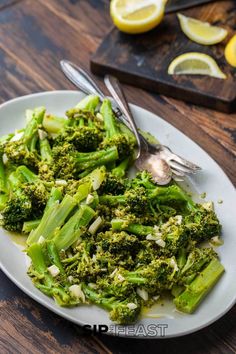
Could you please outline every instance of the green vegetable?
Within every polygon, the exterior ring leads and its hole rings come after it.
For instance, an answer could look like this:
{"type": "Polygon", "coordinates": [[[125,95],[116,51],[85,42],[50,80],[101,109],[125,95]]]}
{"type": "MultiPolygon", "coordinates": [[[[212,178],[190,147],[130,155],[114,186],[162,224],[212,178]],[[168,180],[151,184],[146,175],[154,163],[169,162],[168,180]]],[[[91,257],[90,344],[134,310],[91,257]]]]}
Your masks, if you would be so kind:
{"type": "Polygon", "coordinates": [[[221,233],[221,226],[211,203],[198,204],[178,185],[172,181],[168,186],[157,186],[148,171],[140,171],[132,178],[127,178],[127,171],[132,164],[136,143],[133,133],[113,116],[111,101],[105,98],[100,105],[98,96],[91,95],[86,97],[74,107],[67,110],[64,117],[59,117],[45,111],[45,107],[26,110],[26,127],[14,134],[9,134],[0,138],[0,222],[5,229],[28,234],[26,251],[32,262],[28,270],[28,274],[37,288],[48,296],[53,298],[59,306],[75,306],[82,303],[95,304],[107,310],[112,321],[121,324],[128,324],[137,321],[144,306],[150,306],[156,302],[158,297],[170,293],[177,308],[181,311],[191,313],[196,310],[205,296],[212,288],[224,271],[217,254],[210,246],[213,239],[218,239],[221,233]],[[203,247],[202,241],[210,241],[208,246],[203,247]]]}

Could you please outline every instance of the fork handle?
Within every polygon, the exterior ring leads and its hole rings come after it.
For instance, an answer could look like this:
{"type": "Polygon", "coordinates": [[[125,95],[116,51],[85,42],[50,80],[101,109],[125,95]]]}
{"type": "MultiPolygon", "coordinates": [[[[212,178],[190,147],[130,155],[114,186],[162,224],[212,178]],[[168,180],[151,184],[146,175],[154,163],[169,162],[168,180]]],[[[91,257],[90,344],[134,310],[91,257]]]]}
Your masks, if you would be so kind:
{"type": "Polygon", "coordinates": [[[120,84],[118,79],[112,76],[108,75],[106,75],[104,79],[105,84],[110,93],[118,105],[121,111],[126,118],[127,118],[130,125],[137,141],[138,149],[136,157],[136,159],[138,159],[141,153],[142,141],[141,141],[137,126],[133,116],[128,105],[127,101],[122,88],[120,84]]]}
{"type": "Polygon", "coordinates": [[[61,68],[64,73],[68,79],[72,82],[80,89],[85,93],[88,94],[92,94],[98,96],[99,96],[100,100],[103,100],[105,96],[101,90],[95,82],[86,71],[81,68],[75,64],[69,61],[65,60],[61,60],[60,62],[61,68]]]}

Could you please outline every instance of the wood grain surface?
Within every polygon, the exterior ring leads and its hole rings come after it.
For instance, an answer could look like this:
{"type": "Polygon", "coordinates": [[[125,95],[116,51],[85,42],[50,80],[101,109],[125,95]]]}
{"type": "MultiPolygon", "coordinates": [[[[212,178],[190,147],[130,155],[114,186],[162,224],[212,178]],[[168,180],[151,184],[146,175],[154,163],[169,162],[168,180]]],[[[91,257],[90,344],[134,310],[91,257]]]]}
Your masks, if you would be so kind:
{"type": "MultiPolygon", "coordinates": [[[[136,86],[162,94],[226,112],[231,112],[236,111],[236,72],[226,61],[224,57],[224,50],[227,40],[215,46],[206,46],[200,45],[188,39],[181,30],[176,14],[174,13],[166,16],[160,26],[149,32],[138,36],[121,33],[118,29],[113,28],[110,33],[106,36],[91,60],[91,70],[96,74],[103,75],[107,73],[115,75],[123,82],[130,84],[135,83],[136,86]],[[227,76],[226,80],[219,79],[205,76],[173,75],[168,75],[168,66],[177,56],[190,52],[199,52],[207,54],[215,58],[222,70],[227,76]]],[[[236,27],[236,2],[232,0],[215,2],[199,7],[194,7],[184,12],[188,16],[219,25],[227,29],[229,33],[229,39],[236,27]]]]}
{"type": "MultiPolygon", "coordinates": [[[[59,66],[59,59],[66,58],[72,60],[88,69],[90,58],[112,25],[109,15],[109,0],[28,0],[10,1],[0,0],[0,101],[3,102],[9,99],[34,92],[58,89],[74,89],[61,73],[59,66]]],[[[168,340],[153,340],[149,341],[114,338],[102,335],[87,335],[78,327],[59,317],[38,304],[23,293],[0,271],[0,354],[10,353],[64,353],[153,353],[170,354],[174,353],[187,354],[231,354],[236,352],[236,306],[221,319],[209,327],[194,334],[185,337],[168,340]]],[[[130,101],[156,113],[185,133],[200,145],[220,164],[232,181],[236,185],[235,163],[236,151],[236,114],[229,115],[153,94],[130,86],[125,86],[125,90],[130,101]]],[[[98,78],[102,85],[102,80],[98,78]]]]}

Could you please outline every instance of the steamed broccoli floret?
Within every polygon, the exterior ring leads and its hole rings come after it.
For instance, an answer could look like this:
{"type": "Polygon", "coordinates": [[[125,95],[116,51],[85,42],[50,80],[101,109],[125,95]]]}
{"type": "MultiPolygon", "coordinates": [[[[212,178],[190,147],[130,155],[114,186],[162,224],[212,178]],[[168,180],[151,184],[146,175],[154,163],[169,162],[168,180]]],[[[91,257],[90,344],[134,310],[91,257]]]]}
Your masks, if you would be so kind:
{"type": "Polygon", "coordinates": [[[133,235],[129,235],[129,234],[123,231],[118,233],[110,231],[107,231],[103,233],[99,233],[96,240],[99,245],[105,252],[108,251],[113,254],[118,254],[120,253],[127,252],[131,254],[133,253],[134,254],[137,249],[138,245],[138,241],[137,237],[133,235]]]}
{"type": "Polygon", "coordinates": [[[78,108],[73,108],[67,112],[68,119],[68,123],[66,128],[58,135],[55,141],[55,144],[59,145],[63,144],[67,142],[73,145],[78,151],[83,152],[89,152],[97,150],[103,138],[103,123],[97,119],[95,115],[91,112],[87,111],[82,111],[78,108]]]}
{"type": "Polygon", "coordinates": [[[152,176],[149,172],[145,171],[139,171],[134,178],[129,181],[129,185],[133,188],[141,186],[145,187],[147,189],[155,189],[157,186],[154,181],[152,176]]]}
{"type": "Polygon", "coordinates": [[[188,243],[189,239],[188,235],[182,222],[182,216],[176,216],[170,218],[167,222],[162,224],[159,226],[149,226],[138,224],[130,223],[126,220],[118,219],[114,219],[111,221],[112,229],[116,231],[125,230],[134,234],[140,237],[145,238],[151,242],[159,245],[159,253],[167,255],[175,255],[181,247],[185,246],[188,243]]]}
{"type": "Polygon", "coordinates": [[[148,265],[139,267],[133,271],[126,271],[120,272],[121,276],[124,277],[124,280],[137,286],[145,290],[151,294],[159,294],[161,291],[166,290],[171,288],[175,282],[177,278],[177,265],[174,257],[170,258],[161,258],[153,260],[148,265]]]}
{"type": "Polygon", "coordinates": [[[10,177],[11,181],[11,188],[9,198],[2,212],[3,217],[2,224],[4,228],[10,231],[21,231],[24,221],[35,219],[42,215],[47,202],[48,196],[48,192],[43,182],[38,179],[36,175],[35,175],[24,166],[21,166],[17,171],[12,173],[10,177]],[[27,181],[24,181],[22,176],[20,176],[20,172],[22,168],[27,181]]]}
{"type": "Polygon", "coordinates": [[[59,135],[55,141],[55,145],[60,145],[62,143],[67,142],[71,144],[75,147],[75,149],[81,152],[88,152],[97,150],[98,147],[103,138],[102,133],[95,127],[83,126],[81,127],[67,127],[63,133],[59,135]]]}
{"type": "Polygon", "coordinates": [[[23,164],[32,168],[36,168],[40,160],[36,150],[32,151],[30,151],[26,144],[21,140],[17,141],[10,141],[5,144],[5,146],[4,151],[7,157],[8,161],[12,164],[18,165],[22,165],[23,164]]]}
{"type": "Polygon", "coordinates": [[[221,231],[221,226],[215,212],[211,209],[207,210],[203,206],[199,204],[200,205],[196,205],[195,210],[188,215],[184,217],[185,226],[190,237],[198,243],[204,241],[211,239],[212,237],[220,235],[221,231]]]}
{"type": "Polygon", "coordinates": [[[37,167],[39,161],[39,157],[37,152],[36,145],[38,141],[38,129],[42,123],[43,118],[45,113],[45,108],[41,107],[29,112],[28,116],[29,120],[24,131],[22,136],[19,140],[15,141],[9,141],[4,144],[4,151],[8,159],[11,164],[20,165],[25,165],[33,168],[37,167]]]}
{"type": "Polygon", "coordinates": [[[98,192],[100,195],[107,194],[116,195],[123,194],[125,190],[125,184],[123,179],[118,178],[111,173],[109,172],[107,172],[105,176],[105,179],[99,188],[98,192]]]}

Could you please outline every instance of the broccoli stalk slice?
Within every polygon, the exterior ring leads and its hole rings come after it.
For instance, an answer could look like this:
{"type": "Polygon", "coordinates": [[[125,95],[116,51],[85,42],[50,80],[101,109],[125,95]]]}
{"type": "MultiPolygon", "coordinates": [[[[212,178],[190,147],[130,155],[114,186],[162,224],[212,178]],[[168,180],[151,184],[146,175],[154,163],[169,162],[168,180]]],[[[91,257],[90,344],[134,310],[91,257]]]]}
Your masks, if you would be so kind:
{"type": "Polygon", "coordinates": [[[98,96],[92,95],[88,95],[78,103],[75,107],[81,110],[89,111],[93,113],[96,109],[100,101],[98,96]]]}
{"type": "Polygon", "coordinates": [[[181,294],[174,299],[174,302],[178,310],[188,313],[193,313],[203,299],[207,294],[213,287],[224,272],[224,267],[217,258],[214,258],[204,269],[186,288],[181,294]]]}
{"type": "Polygon", "coordinates": [[[130,163],[130,158],[128,157],[122,161],[117,167],[113,168],[111,172],[112,172],[112,174],[118,178],[120,178],[124,177],[126,173],[130,163]]]}
{"type": "Polygon", "coordinates": [[[23,223],[22,232],[28,234],[33,230],[37,228],[41,221],[41,219],[38,219],[34,220],[26,221],[23,223]]]}
{"type": "Polygon", "coordinates": [[[110,138],[120,133],[119,129],[116,123],[116,121],[113,114],[112,107],[110,100],[106,99],[104,99],[100,109],[100,111],[102,115],[104,120],[104,124],[106,132],[106,137],[109,138],[110,138]]]}
{"type": "Polygon", "coordinates": [[[112,219],[111,222],[112,230],[117,231],[127,231],[138,236],[146,236],[153,233],[153,227],[151,226],[146,226],[138,224],[133,223],[131,224],[127,224],[126,220],[118,219],[112,219]]]}
{"type": "Polygon", "coordinates": [[[27,244],[30,245],[38,241],[39,237],[42,236],[46,239],[51,239],[54,235],[55,230],[60,228],[63,224],[76,205],[76,200],[67,194],[59,205],[58,200],[45,212],[39,225],[36,229],[31,232],[27,240],[27,244]]]}
{"type": "Polygon", "coordinates": [[[77,153],[76,156],[76,167],[78,171],[89,169],[104,165],[107,165],[108,163],[116,161],[118,158],[118,152],[116,147],[112,147],[106,150],[101,150],[96,152],[86,153],[77,153]]]}
{"type": "Polygon", "coordinates": [[[80,184],[77,191],[75,195],[74,194],[74,199],[79,203],[85,199],[87,197],[91,190],[92,186],[91,182],[90,181],[83,183],[81,185],[80,184]]]}
{"type": "MultiPolygon", "coordinates": [[[[54,186],[51,190],[50,195],[45,208],[44,213],[46,213],[51,206],[57,201],[60,201],[62,198],[62,194],[61,190],[55,187],[54,186]]],[[[25,221],[23,225],[22,231],[25,233],[30,233],[30,232],[38,227],[41,221],[41,219],[37,219],[35,220],[25,221]]]]}
{"type": "Polygon", "coordinates": [[[61,117],[58,117],[54,115],[47,115],[49,114],[45,115],[42,124],[44,129],[50,134],[59,134],[68,124],[69,120],[61,117]]]}
{"type": "Polygon", "coordinates": [[[88,225],[95,215],[96,214],[94,210],[88,206],[86,205],[81,205],[79,209],[67,222],[56,235],[53,239],[54,242],[57,249],[58,250],[64,249],[65,250],[69,248],[73,243],[77,241],[82,233],[84,228],[88,225]]]}
{"type": "MultiPolygon", "coordinates": [[[[27,249],[27,253],[30,258],[31,258],[33,265],[35,269],[39,274],[43,274],[47,272],[47,268],[43,253],[42,249],[40,244],[35,244],[37,243],[33,244],[27,249]]],[[[45,281],[46,285],[50,285],[52,284],[52,280],[49,274],[45,274],[45,281]]]]}

